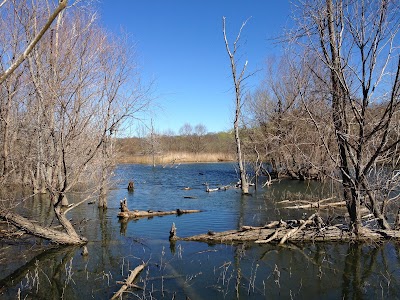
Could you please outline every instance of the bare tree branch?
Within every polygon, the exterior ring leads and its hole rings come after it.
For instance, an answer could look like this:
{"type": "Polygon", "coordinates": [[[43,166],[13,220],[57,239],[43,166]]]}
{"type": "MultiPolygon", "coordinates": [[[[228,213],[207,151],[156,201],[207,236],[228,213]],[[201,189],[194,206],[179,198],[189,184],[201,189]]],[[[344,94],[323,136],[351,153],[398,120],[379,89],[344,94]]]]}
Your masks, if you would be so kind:
{"type": "MultiPolygon", "coordinates": [[[[58,6],[55,10],[41,30],[37,35],[30,43],[24,51],[11,65],[4,73],[0,75],[0,84],[5,81],[7,77],[12,74],[15,70],[28,56],[36,45],[40,40],[45,33],[50,27],[53,22],[58,15],[67,5],[68,0],[60,0],[58,6]]],[[[4,1],[3,1],[2,5],[6,2],[4,1]]]]}

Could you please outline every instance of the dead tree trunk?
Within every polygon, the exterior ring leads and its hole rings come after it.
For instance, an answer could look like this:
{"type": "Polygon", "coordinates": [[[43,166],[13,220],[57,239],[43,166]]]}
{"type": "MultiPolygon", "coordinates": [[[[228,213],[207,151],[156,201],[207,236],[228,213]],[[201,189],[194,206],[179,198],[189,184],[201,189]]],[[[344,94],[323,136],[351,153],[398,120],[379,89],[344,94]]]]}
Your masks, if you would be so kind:
{"type": "Polygon", "coordinates": [[[246,24],[247,20],[243,23],[240,29],[235,41],[233,45],[233,51],[231,51],[229,45],[226,34],[226,30],[225,17],[223,17],[223,33],[226,49],[230,60],[232,76],[234,84],[235,90],[235,101],[236,105],[234,123],[234,129],[238,163],[239,167],[240,175],[240,179],[242,194],[248,194],[249,190],[249,186],[247,180],[244,160],[243,155],[241,148],[241,142],[239,132],[239,123],[241,115],[242,99],[242,83],[245,78],[244,75],[246,70],[247,64],[247,60],[238,76],[237,71],[236,65],[235,56],[237,49],[237,44],[240,39],[240,35],[242,30],[246,24]]]}

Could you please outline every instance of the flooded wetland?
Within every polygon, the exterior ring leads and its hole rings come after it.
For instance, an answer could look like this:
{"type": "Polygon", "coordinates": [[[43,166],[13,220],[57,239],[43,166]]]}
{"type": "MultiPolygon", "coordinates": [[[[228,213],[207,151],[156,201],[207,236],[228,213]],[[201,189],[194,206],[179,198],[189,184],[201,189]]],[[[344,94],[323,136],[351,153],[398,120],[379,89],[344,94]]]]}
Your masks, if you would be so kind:
{"type": "MultiPolygon", "coordinates": [[[[313,210],[283,209],[279,202],[285,200],[326,198],[337,192],[332,185],[319,182],[284,180],[257,190],[251,189],[251,196],[242,196],[239,189],[232,188],[222,191],[206,193],[205,183],[211,188],[236,184],[237,176],[234,163],[217,163],[213,164],[183,164],[178,166],[154,167],[143,165],[119,165],[115,171],[116,187],[108,194],[108,209],[104,212],[95,205],[84,204],[71,211],[68,215],[79,232],[89,240],[87,246],[89,255],[81,256],[82,248],[64,246],[42,250],[47,243],[38,238],[26,237],[22,241],[0,240],[0,299],[110,299],[135,267],[145,262],[146,266],[136,279],[135,286],[124,292],[123,299],[364,299],[398,299],[400,294],[400,252],[396,242],[375,243],[297,243],[257,245],[253,243],[239,244],[212,244],[182,241],[169,242],[169,230],[174,222],[179,238],[203,233],[237,229],[244,225],[261,226],[272,221],[305,218],[312,214],[313,210]],[[200,213],[125,220],[117,219],[120,202],[125,197],[130,210],[151,210],[200,209],[200,213]],[[129,192],[126,187],[129,180],[135,180],[134,192],[129,192]]],[[[52,220],[52,209],[46,197],[42,196],[25,202],[23,211],[38,220],[52,220]]],[[[79,195],[71,195],[70,202],[79,201],[79,195]]]]}

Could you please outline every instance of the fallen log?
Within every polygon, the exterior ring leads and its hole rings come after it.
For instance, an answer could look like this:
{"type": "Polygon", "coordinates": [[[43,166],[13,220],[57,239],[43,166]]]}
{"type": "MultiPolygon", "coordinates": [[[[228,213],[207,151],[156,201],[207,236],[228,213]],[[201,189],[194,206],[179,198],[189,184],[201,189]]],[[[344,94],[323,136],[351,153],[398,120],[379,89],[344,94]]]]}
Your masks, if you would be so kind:
{"type": "Polygon", "coordinates": [[[126,199],[120,201],[120,208],[121,212],[118,213],[118,217],[121,218],[136,218],[151,217],[158,216],[171,215],[175,215],[173,214],[179,215],[191,213],[197,213],[202,211],[200,210],[188,210],[178,209],[170,211],[155,211],[151,210],[143,211],[135,210],[131,211],[127,208],[126,199]]]}
{"type": "Polygon", "coordinates": [[[139,287],[132,283],[136,278],[139,273],[143,270],[146,265],[144,262],[143,264],[142,264],[138,266],[133,270],[131,272],[127,279],[123,282],[118,282],[116,283],[121,283],[123,284],[121,288],[115,293],[111,299],[112,300],[117,299],[122,296],[123,292],[125,292],[128,288],[133,287],[134,287],[138,288],[139,287]]]}
{"type": "Polygon", "coordinates": [[[138,210],[123,212],[118,213],[118,217],[121,218],[138,218],[149,217],[158,216],[171,215],[175,215],[173,214],[179,215],[191,213],[198,213],[202,211],[200,210],[189,210],[175,209],[177,210],[167,211],[154,211],[150,210],[146,211],[140,211],[138,210]]]}
{"type": "Polygon", "coordinates": [[[318,208],[323,209],[321,208],[340,207],[344,207],[346,206],[346,202],[344,201],[338,201],[340,202],[336,202],[324,204],[320,204],[320,202],[311,203],[302,205],[296,205],[292,206],[284,207],[284,209],[305,209],[318,208]]]}
{"type": "Polygon", "coordinates": [[[360,230],[358,235],[349,230],[348,227],[341,224],[332,225],[328,226],[324,224],[321,218],[318,214],[314,214],[306,220],[297,220],[279,221],[273,222],[262,227],[243,226],[238,230],[230,230],[222,232],[215,232],[196,235],[188,237],[178,237],[176,234],[176,228],[174,228],[173,236],[173,240],[196,241],[210,243],[219,243],[224,244],[252,242],[257,244],[274,243],[282,244],[289,241],[298,242],[307,242],[330,241],[334,242],[363,241],[377,241],[391,239],[400,239],[400,231],[394,230],[375,230],[364,227],[360,230]]]}
{"type": "Polygon", "coordinates": [[[330,197],[318,200],[317,201],[313,200],[300,199],[294,200],[296,199],[288,200],[290,199],[282,200],[275,203],[279,204],[289,203],[294,204],[307,204],[314,203],[312,204],[320,203],[320,204],[325,202],[330,201],[336,198],[336,196],[331,196],[333,197],[330,197]]]}

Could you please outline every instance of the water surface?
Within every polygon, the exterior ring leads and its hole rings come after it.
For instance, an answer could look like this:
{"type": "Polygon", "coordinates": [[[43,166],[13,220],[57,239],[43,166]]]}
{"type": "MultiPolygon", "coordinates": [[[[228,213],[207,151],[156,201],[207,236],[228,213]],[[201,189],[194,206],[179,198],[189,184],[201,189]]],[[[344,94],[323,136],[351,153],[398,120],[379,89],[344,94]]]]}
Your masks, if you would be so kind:
{"type": "MultiPolygon", "coordinates": [[[[44,240],[28,238],[17,244],[1,240],[0,279],[0,299],[7,299],[33,299],[109,299],[121,286],[115,282],[124,280],[132,269],[143,262],[148,262],[137,283],[143,290],[131,289],[124,297],[131,299],[216,299],[305,299],[373,299],[384,298],[396,299],[400,296],[399,249],[396,243],[371,244],[323,243],[279,246],[273,245],[209,245],[205,243],[177,241],[173,246],[167,241],[172,222],[176,224],[178,236],[187,236],[212,231],[236,229],[243,225],[258,226],[277,219],[306,218],[312,211],[282,209],[281,200],[310,199],[320,199],[332,196],[335,192],[332,185],[315,182],[303,182],[284,180],[271,186],[252,192],[252,196],[242,196],[238,189],[207,193],[204,184],[208,183],[210,188],[235,184],[237,180],[234,164],[228,163],[212,164],[183,164],[178,166],[156,167],[141,165],[120,165],[115,171],[116,186],[108,196],[108,208],[106,212],[99,211],[96,205],[82,205],[68,214],[80,232],[89,239],[88,248],[90,256],[82,257],[80,247],[62,247],[41,252],[44,240]],[[177,216],[166,216],[122,222],[118,220],[119,200],[127,198],[129,209],[152,210],[199,209],[202,213],[177,216]],[[135,183],[135,192],[127,192],[127,184],[132,179],[135,183]]],[[[33,216],[38,220],[50,225],[53,220],[53,215],[46,197],[37,198],[24,204],[24,214],[33,216]]],[[[79,195],[71,195],[70,201],[79,201],[79,195]]]]}

